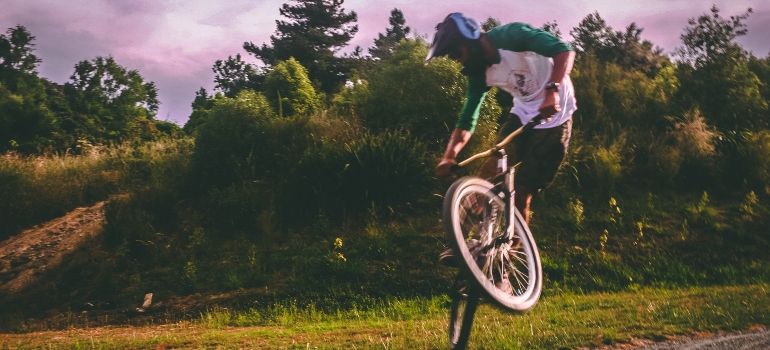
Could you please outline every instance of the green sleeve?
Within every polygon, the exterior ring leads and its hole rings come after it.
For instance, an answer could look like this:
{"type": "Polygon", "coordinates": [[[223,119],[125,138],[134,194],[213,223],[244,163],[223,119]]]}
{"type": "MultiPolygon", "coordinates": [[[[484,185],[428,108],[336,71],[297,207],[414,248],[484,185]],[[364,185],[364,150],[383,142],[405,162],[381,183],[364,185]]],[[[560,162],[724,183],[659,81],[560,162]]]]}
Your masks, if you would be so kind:
{"type": "Polygon", "coordinates": [[[476,75],[468,77],[465,102],[458,121],[454,127],[467,130],[473,133],[477,123],[481,106],[490,88],[486,84],[486,80],[484,75],[476,75]]]}
{"type": "Polygon", "coordinates": [[[552,57],[561,52],[568,51],[573,51],[571,46],[544,30],[535,28],[525,23],[516,22],[495,28],[489,31],[488,36],[496,48],[517,52],[531,51],[546,57],[552,57]]]}

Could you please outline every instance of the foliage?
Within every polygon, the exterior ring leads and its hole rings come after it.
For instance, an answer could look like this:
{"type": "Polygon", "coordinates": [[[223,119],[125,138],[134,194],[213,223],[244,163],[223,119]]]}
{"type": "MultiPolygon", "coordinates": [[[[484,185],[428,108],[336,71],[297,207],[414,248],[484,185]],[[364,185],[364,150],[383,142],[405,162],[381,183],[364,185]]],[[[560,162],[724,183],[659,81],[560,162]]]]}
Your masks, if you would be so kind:
{"type": "Polygon", "coordinates": [[[351,117],[356,119],[362,117],[365,105],[365,102],[369,95],[368,82],[354,73],[351,78],[339,92],[333,96],[331,103],[331,110],[339,114],[351,117]]]}
{"type": "Polygon", "coordinates": [[[368,50],[370,55],[375,58],[383,59],[391,54],[396,44],[409,35],[411,28],[405,25],[405,19],[401,10],[395,8],[390,12],[389,22],[391,27],[386,29],[385,35],[379,33],[377,38],[374,41],[374,46],[368,50]]]}
{"type": "Polygon", "coordinates": [[[555,20],[552,22],[548,22],[544,23],[541,29],[548,32],[557,38],[562,39],[562,34],[557,22],[555,20]]]}
{"type": "Polygon", "coordinates": [[[265,125],[275,118],[275,114],[262,94],[247,90],[242,92],[234,99],[224,97],[217,100],[208,117],[199,128],[195,141],[195,148],[193,164],[197,177],[205,184],[226,187],[235,182],[253,178],[254,168],[269,169],[268,165],[259,163],[266,159],[259,159],[266,154],[273,154],[272,150],[264,149],[267,139],[263,137],[265,125]]]}
{"type": "Polygon", "coordinates": [[[393,208],[419,206],[433,185],[433,178],[428,164],[431,160],[424,144],[407,132],[399,131],[385,131],[378,134],[366,134],[347,143],[342,147],[333,144],[323,145],[320,149],[310,148],[303,157],[292,181],[296,187],[290,189],[291,207],[311,206],[306,210],[298,211],[314,213],[318,210],[339,217],[344,214],[353,216],[373,206],[380,207],[385,206],[393,208]]]}
{"type": "Polygon", "coordinates": [[[259,91],[264,80],[264,74],[260,74],[255,66],[242,60],[241,55],[237,53],[235,57],[229,56],[227,60],[217,60],[212,69],[216,75],[214,80],[216,84],[215,89],[221,92],[227,97],[233,98],[241,91],[245,89],[250,89],[259,91]]]}
{"type": "MultiPolygon", "coordinates": [[[[164,291],[165,296],[228,293],[244,305],[279,305],[287,300],[314,301],[326,307],[354,309],[374,297],[444,295],[455,272],[438,266],[434,256],[443,249],[444,234],[438,221],[441,195],[449,182],[436,181],[430,174],[462,107],[465,80],[455,62],[438,58],[425,66],[426,42],[404,37],[379,60],[363,59],[360,48],[347,57],[333,57],[338,48],[319,32],[301,29],[317,16],[321,25],[354,17],[340,9],[341,2],[323,2],[321,8],[302,8],[319,3],[306,1],[284,6],[295,21],[280,23],[271,47],[253,48],[269,62],[269,74],[252,80],[255,69],[237,57],[215,63],[217,91],[211,96],[203,87],[197,92],[185,130],[196,140],[159,138],[179,131],[173,124],[155,120],[150,84],[107,57],[81,62],[66,88],[39,78],[29,64],[0,81],[0,150],[14,149],[0,160],[0,232],[0,236],[118,193],[107,206],[108,223],[103,251],[80,253],[45,279],[51,284],[29,292],[27,307],[75,307],[99,298],[110,298],[128,310],[148,290],[164,291]],[[328,86],[320,73],[334,71],[342,90],[332,96],[330,109],[325,109],[312,83],[328,86]],[[309,56],[317,66],[304,74],[300,57],[279,59],[269,55],[322,47],[309,56]],[[111,147],[98,145],[123,139],[134,141],[111,147]],[[356,71],[335,64],[360,63],[356,71]]],[[[633,24],[617,33],[595,12],[572,31],[579,54],[572,76],[579,104],[567,159],[554,185],[535,195],[531,225],[543,258],[547,293],[636,290],[648,286],[667,287],[768,282],[770,132],[767,127],[769,59],[750,57],[731,43],[698,64],[662,62],[659,49],[641,38],[642,29],[633,24]]],[[[260,322],[286,323],[299,314],[289,306],[282,310],[259,309],[252,319],[238,313],[200,318],[211,327],[260,322]]],[[[498,102],[488,97],[466,155],[490,145],[500,108],[498,102]]],[[[27,33],[14,45],[31,55],[33,37],[27,33]]],[[[353,31],[349,21],[342,30],[331,30],[341,40],[353,31]]],[[[602,340],[617,341],[619,333],[611,329],[601,335],[602,340]]],[[[745,28],[732,20],[730,29],[736,35],[745,28]]],[[[490,18],[484,26],[500,25],[490,18]]]]}
{"type": "Polygon", "coordinates": [[[35,38],[24,26],[19,25],[13,28],[9,28],[6,35],[0,34],[0,81],[8,81],[11,76],[15,74],[36,74],[37,67],[41,61],[33,52],[35,44],[32,43],[35,38]]]}
{"type": "Polygon", "coordinates": [[[747,54],[744,49],[734,42],[735,38],[746,34],[747,28],[743,22],[752,13],[751,9],[739,16],[731,16],[729,20],[721,17],[717,6],[712,6],[710,15],[703,14],[697,19],[690,19],[684,33],[681,37],[684,46],[677,49],[676,53],[680,60],[680,80],[692,88],[681,92],[682,105],[699,106],[709,121],[722,131],[770,126],[770,122],[766,117],[768,103],[761,95],[762,84],[756,74],[749,69],[747,54]]]}
{"type": "Polygon", "coordinates": [[[322,92],[332,92],[340,86],[348,72],[348,68],[343,65],[345,61],[333,56],[336,52],[347,44],[358,31],[358,26],[354,24],[357,20],[357,14],[353,12],[346,13],[342,7],[344,0],[292,0],[293,4],[288,3],[281,5],[280,14],[290,20],[276,20],[277,28],[276,33],[270,37],[272,46],[264,44],[260,47],[250,42],[244,43],[244,49],[269,66],[275,66],[278,62],[288,60],[293,57],[303,66],[307,68],[310,79],[320,85],[322,92]]]}
{"type": "MultiPolygon", "coordinates": [[[[367,97],[363,102],[363,123],[376,133],[384,130],[405,129],[429,142],[427,147],[434,152],[444,146],[444,140],[453,129],[462,105],[464,94],[464,80],[458,65],[447,59],[436,59],[426,66],[423,61],[427,53],[425,44],[419,40],[405,40],[396,46],[392,55],[380,63],[368,79],[367,97]]],[[[492,130],[490,124],[494,123],[500,112],[492,99],[487,99],[482,109],[477,134],[483,135],[477,139],[485,139],[492,130]]]]}
{"type": "Polygon", "coordinates": [[[744,51],[738,45],[733,42],[734,39],[747,33],[747,26],[743,23],[753,11],[750,7],[743,15],[731,16],[729,20],[721,17],[715,4],[710,9],[711,14],[705,14],[688,20],[688,26],[680,37],[684,46],[675,51],[682,61],[697,67],[701,67],[722,57],[744,51]]]}
{"type": "MultiPolygon", "coordinates": [[[[166,140],[151,142],[141,146],[125,144],[114,147],[95,146],[82,139],[77,148],[78,155],[68,154],[52,154],[36,156],[24,156],[17,153],[7,153],[0,158],[0,230],[0,240],[17,233],[21,229],[62,215],[79,206],[91,205],[95,202],[105,200],[111,195],[145,185],[152,178],[145,177],[147,167],[155,161],[176,154],[181,157],[189,157],[184,152],[190,145],[182,141],[166,140]]],[[[167,183],[163,186],[175,186],[175,183],[167,183]]]]}
{"type": "MultiPolygon", "coordinates": [[[[742,168],[746,170],[742,175],[749,186],[753,189],[761,193],[770,194],[770,130],[762,130],[748,134],[741,145],[742,150],[739,152],[742,156],[740,160],[744,164],[742,168]]],[[[727,171],[732,171],[736,172],[741,170],[733,168],[727,171]]]]}
{"type": "Polygon", "coordinates": [[[308,77],[306,69],[298,62],[293,57],[285,61],[277,63],[267,75],[265,79],[264,87],[265,95],[269,100],[273,110],[277,111],[279,116],[290,116],[307,114],[316,111],[320,108],[320,100],[308,77]]]}
{"type": "Polygon", "coordinates": [[[157,88],[153,82],[146,82],[137,70],[129,70],[117,64],[112,57],[98,57],[91,61],[82,61],[77,64],[69,82],[62,86],[37,76],[37,65],[42,61],[33,53],[35,37],[22,26],[8,29],[8,35],[0,35],[0,151],[12,150],[26,154],[38,154],[55,151],[62,152],[76,147],[78,140],[88,140],[94,143],[105,143],[135,140],[158,140],[161,136],[178,134],[178,127],[154,119],[158,109],[157,88]]]}
{"type": "Polygon", "coordinates": [[[587,54],[593,54],[601,61],[614,63],[625,69],[640,71],[650,76],[654,76],[661,67],[668,61],[661,48],[654,46],[652,42],[640,39],[643,29],[633,22],[623,31],[614,31],[598,13],[594,12],[585,17],[570,33],[574,39],[571,43],[580,56],[587,54]]]}

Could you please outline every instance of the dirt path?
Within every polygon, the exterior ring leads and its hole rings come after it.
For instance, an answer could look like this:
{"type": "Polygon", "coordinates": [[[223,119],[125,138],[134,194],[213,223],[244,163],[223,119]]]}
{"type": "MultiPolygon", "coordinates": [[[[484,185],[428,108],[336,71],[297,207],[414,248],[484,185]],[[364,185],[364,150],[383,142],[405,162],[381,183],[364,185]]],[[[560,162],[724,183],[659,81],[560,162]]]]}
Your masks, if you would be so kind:
{"type": "Polygon", "coordinates": [[[6,292],[11,294],[21,291],[26,286],[35,281],[45,270],[61,263],[63,256],[73,251],[87,238],[102,233],[104,221],[104,202],[99,202],[93,206],[78,208],[64,216],[36,226],[6,240],[0,243],[0,293],[6,292]]]}
{"type": "Polygon", "coordinates": [[[635,349],[638,350],[693,350],[697,349],[702,350],[739,350],[770,349],[770,329],[762,327],[751,331],[717,335],[703,338],[692,338],[673,341],[669,341],[635,349]]]}

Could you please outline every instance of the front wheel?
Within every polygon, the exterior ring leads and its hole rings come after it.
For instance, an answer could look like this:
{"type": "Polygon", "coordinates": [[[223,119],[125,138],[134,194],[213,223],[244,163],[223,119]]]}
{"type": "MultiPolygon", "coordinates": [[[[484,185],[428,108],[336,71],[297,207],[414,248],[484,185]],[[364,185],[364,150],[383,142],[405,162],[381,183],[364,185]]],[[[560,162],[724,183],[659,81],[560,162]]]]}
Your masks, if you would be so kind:
{"type": "Polygon", "coordinates": [[[478,178],[466,177],[458,180],[450,187],[445,197],[443,209],[443,221],[447,236],[464,272],[472,276],[496,304],[515,312],[524,312],[532,308],[538,302],[542,288],[542,270],[540,258],[536,245],[529,229],[519,213],[514,207],[514,235],[512,240],[503,241],[498,237],[504,237],[507,219],[506,210],[508,199],[494,189],[493,184],[478,178]]]}

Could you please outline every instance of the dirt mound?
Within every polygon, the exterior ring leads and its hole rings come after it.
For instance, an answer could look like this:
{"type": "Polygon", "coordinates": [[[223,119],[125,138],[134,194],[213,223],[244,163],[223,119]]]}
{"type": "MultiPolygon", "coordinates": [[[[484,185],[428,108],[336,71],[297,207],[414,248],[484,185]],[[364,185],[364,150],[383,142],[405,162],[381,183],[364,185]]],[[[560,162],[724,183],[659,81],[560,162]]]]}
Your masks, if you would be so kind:
{"type": "Polygon", "coordinates": [[[104,211],[104,202],[100,202],[90,207],[77,208],[66,215],[26,230],[0,243],[0,292],[13,294],[24,289],[24,287],[36,281],[39,276],[47,269],[57,266],[65,255],[74,251],[85,239],[102,233],[105,220],[104,211]]]}

